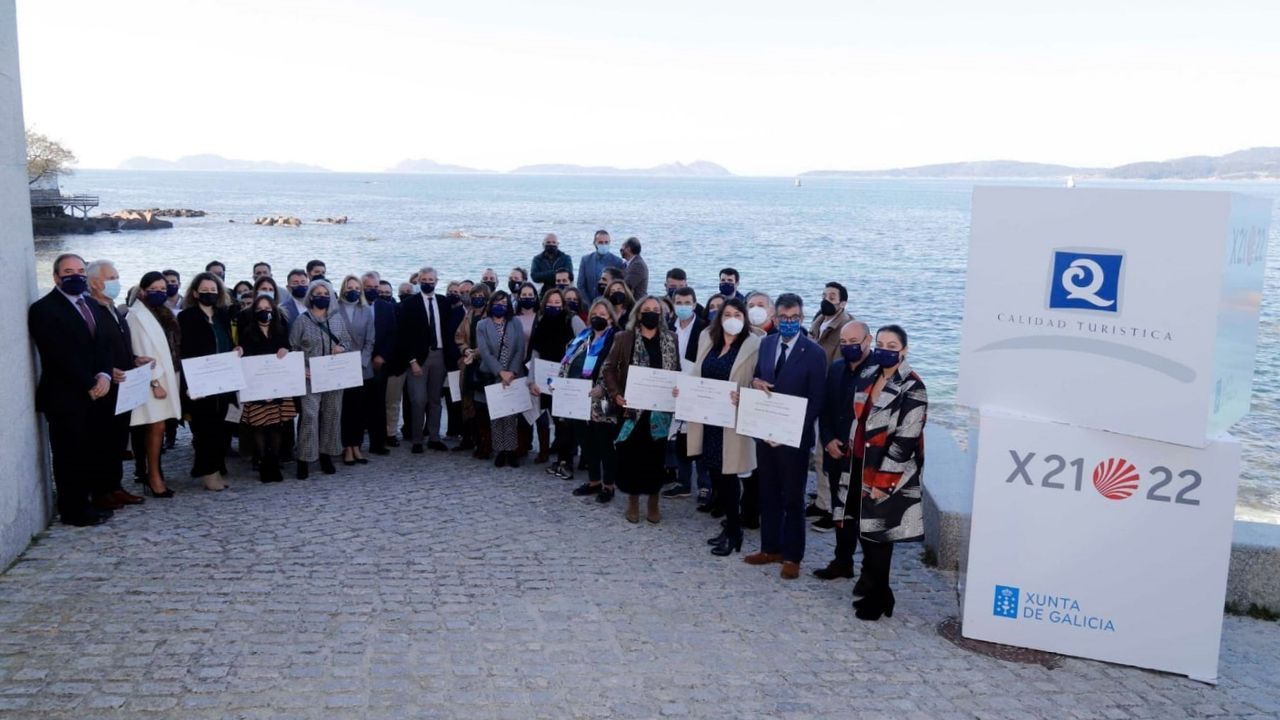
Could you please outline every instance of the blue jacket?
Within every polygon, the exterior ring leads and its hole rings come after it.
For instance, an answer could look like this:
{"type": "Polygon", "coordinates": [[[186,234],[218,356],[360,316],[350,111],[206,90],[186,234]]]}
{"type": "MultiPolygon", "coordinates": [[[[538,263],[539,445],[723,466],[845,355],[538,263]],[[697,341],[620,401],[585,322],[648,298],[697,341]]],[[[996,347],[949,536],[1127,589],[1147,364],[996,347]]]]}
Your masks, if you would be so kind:
{"type": "Polygon", "coordinates": [[[396,307],[393,301],[378,299],[373,302],[374,318],[374,342],[372,355],[382,357],[385,363],[392,363],[395,359],[398,324],[396,314],[396,307]]]}
{"type": "Polygon", "coordinates": [[[827,357],[821,346],[802,334],[797,336],[789,353],[780,377],[774,377],[780,342],[780,334],[771,334],[762,339],[754,377],[773,384],[773,392],[802,397],[808,399],[804,429],[799,450],[804,453],[811,452],[815,440],[814,425],[823,408],[827,367],[827,357]]]}
{"type": "Polygon", "coordinates": [[[577,279],[577,286],[587,305],[594,301],[599,294],[597,290],[597,284],[605,268],[614,267],[620,269],[624,269],[624,262],[619,256],[611,252],[604,255],[598,255],[594,250],[581,258],[577,279]]]}

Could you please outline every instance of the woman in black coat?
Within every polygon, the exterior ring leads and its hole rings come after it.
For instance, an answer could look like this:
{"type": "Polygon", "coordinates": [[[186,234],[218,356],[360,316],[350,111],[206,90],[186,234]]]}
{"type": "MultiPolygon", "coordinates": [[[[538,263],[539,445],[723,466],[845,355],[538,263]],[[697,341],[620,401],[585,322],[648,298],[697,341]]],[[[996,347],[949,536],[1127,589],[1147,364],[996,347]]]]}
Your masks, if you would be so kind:
{"type": "MultiPolygon", "coordinates": [[[[206,272],[195,276],[188,288],[184,301],[184,309],[177,315],[181,339],[180,356],[183,360],[236,350],[232,337],[231,318],[227,294],[221,280],[214,274],[206,272]]],[[[206,489],[216,491],[225,490],[226,458],[231,430],[225,418],[232,399],[232,393],[193,398],[188,394],[184,374],[183,381],[183,401],[190,418],[194,456],[191,475],[202,480],[206,489]]]]}
{"type": "MultiPolygon", "coordinates": [[[[260,452],[259,475],[261,482],[280,482],[283,478],[279,468],[282,451],[282,442],[297,413],[292,396],[244,403],[241,416],[242,434],[252,432],[256,446],[260,452]]],[[[238,335],[244,356],[274,355],[283,359],[290,351],[290,341],[287,327],[272,296],[261,295],[255,298],[253,306],[240,319],[238,335]]]]}

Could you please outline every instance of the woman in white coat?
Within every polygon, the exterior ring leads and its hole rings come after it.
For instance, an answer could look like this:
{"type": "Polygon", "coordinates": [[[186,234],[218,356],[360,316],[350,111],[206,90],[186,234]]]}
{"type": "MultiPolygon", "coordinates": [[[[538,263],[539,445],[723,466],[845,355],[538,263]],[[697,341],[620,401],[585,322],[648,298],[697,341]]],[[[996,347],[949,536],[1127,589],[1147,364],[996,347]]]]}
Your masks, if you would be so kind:
{"type": "Polygon", "coordinates": [[[160,457],[166,421],[179,418],[181,414],[178,377],[175,360],[178,348],[179,338],[177,322],[172,311],[165,306],[167,295],[166,280],[160,272],[151,271],[145,274],[140,282],[138,295],[131,305],[127,320],[131,333],[134,355],[154,358],[151,386],[151,397],[148,402],[132,411],[131,426],[145,426],[145,432],[148,475],[146,481],[149,494],[156,498],[168,498],[174,496],[174,491],[166,487],[160,463],[160,457]]]}

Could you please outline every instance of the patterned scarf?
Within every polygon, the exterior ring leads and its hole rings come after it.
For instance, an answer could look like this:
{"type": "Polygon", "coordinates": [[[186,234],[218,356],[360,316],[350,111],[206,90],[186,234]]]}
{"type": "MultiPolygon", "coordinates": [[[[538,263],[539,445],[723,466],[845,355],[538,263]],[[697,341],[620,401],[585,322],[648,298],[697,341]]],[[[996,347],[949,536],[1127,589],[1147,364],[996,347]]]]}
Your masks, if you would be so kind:
{"type": "MultiPolygon", "coordinates": [[[[680,368],[677,343],[673,333],[660,330],[658,335],[663,369],[671,370],[680,368]]],[[[649,411],[650,415],[650,436],[656,440],[664,440],[668,437],[673,413],[649,411]]],[[[635,333],[632,366],[649,367],[650,360],[646,344],[637,330],[635,333]]],[[[642,413],[641,411],[628,410],[624,413],[626,417],[614,444],[621,444],[629,437],[642,413]]]]}
{"type": "MultiPolygon", "coordinates": [[[[604,346],[615,331],[610,327],[598,340],[587,345],[587,354],[584,360],[581,376],[584,379],[591,379],[600,354],[604,346]]],[[[571,364],[583,344],[589,340],[593,332],[590,328],[586,328],[571,341],[562,358],[562,364],[571,364]]]]}

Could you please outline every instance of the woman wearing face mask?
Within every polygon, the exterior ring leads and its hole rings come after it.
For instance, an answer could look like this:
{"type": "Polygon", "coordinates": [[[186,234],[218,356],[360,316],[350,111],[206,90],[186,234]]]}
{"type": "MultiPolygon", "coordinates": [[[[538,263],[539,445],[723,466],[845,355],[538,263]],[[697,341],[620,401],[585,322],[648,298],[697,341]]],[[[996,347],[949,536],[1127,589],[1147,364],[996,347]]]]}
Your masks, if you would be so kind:
{"type": "Polygon", "coordinates": [[[763,292],[756,291],[749,293],[746,297],[747,317],[751,332],[759,334],[773,334],[778,331],[774,326],[774,308],[772,299],[763,292]]]}
{"type": "MultiPolygon", "coordinates": [[[[710,473],[715,495],[725,515],[724,528],[719,535],[708,540],[714,555],[725,556],[741,549],[743,535],[739,509],[741,498],[740,476],[747,475],[756,469],[755,442],[752,438],[740,435],[733,429],[690,422],[688,426],[688,455],[701,455],[703,464],[710,473]]],[[[695,366],[699,377],[732,382],[741,387],[749,386],[754,375],[761,339],[746,329],[746,305],[740,300],[732,298],[725,301],[715,318],[700,339],[695,366]]],[[[731,398],[736,406],[737,396],[735,392],[731,398]]]]}
{"type": "MultiPolygon", "coordinates": [[[[529,360],[540,360],[561,363],[567,346],[575,336],[564,308],[563,294],[558,290],[552,289],[545,293],[542,302],[542,307],[534,324],[528,348],[529,360]]],[[[533,378],[530,388],[535,396],[539,396],[540,412],[536,422],[539,450],[534,463],[546,463],[550,457],[550,424],[551,396],[545,392],[546,377],[533,378]]],[[[555,422],[557,447],[572,440],[568,421],[557,418],[555,422]]],[[[555,475],[554,465],[547,469],[548,473],[555,475]]]]}
{"type": "Polygon", "coordinates": [[[232,305],[235,308],[237,316],[240,312],[247,310],[252,306],[253,295],[253,285],[247,281],[242,280],[236,283],[233,289],[232,296],[235,301],[232,305]]]}
{"type": "Polygon", "coordinates": [[[528,275],[526,269],[519,267],[514,267],[510,272],[507,285],[509,292],[512,297],[517,297],[521,286],[528,282],[528,275]]]}
{"type": "MultiPolygon", "coordinates": [[[[184,308],[177,317],[181,339],[180,356],[183,360],[237,350],[232,335],[231,312],[224,287],[217,275],[205,272],[196,275],[188,287],[184,300],[184,308]]],[[[233,392],[206,397],[192,397],[184,391],[187,413],[190,417],[194,455],[191,476],[202,480],[207,490],[218,491],[226,489],[226,455],[229,444],[231,427],[226,421],[226,414],[234,398],[233,392]]]]}
{"type": "MultiPolygon", "coordinates": [[[[476,344],[480,361],[480,384],[476,391],[483,396],[485,386],[499,382],[505,387],[509,387],[525,374],[525,362],[524,339],[518,323],[511,319],[511,296],[499,290],[490,297],[487,317],[476,324],[476,344]]],[[[508,416],[490,420],[490,428],[496,467],[510,466],[514,468],[519,466],[517,428],[518,416],[508,416]]]]}
{"type": "Polygon", "coordinates": [[[862,620],[877,620],[881,615],[892,616],[895,601],[888,581],[894,543],[920,541],[923,536],[921,477],[924,459],[923,429],[927,418],[928,402],[925,384],[906,362],[908,347],[907,333],[898,325],[889,325],[878,329],[870,361],[880,368],[878,375],[868,390],[865,405],[859,409],[850,445],[864,448],[859,480],[861,496],[860,509],[856,516],[844,514],[855,467],[840,477],[838,502],[832,512],[839,529],[847,522],[860,522],[864,560],[861,577],[855,585],[853,603],[856,617],[862,620]]]}
{"type": "MultiPolygon", "coordinates": [[[[297,412],[292,397],[243,403],[241,425],[252,434],[260,454],[259,478],[262,483],[281,482],[280,461],[282,457],[282,441],[285,436],[285,427],[291,427],[297,412]]],[[[255,299],[248,315],[241,319],[239,332],[240,346],[245,356],[274,355],[283,359],[290,350],[288,331],[273,296],[264,294],[255,299]]]]}
{"type": "Polygon", "coordinates": [[[669,329],[663,314],[663,304],[654,296],[645,296],[637,304],[627,332],[620,333],[604,365],[603,371],[605,384],[621,422],[616,443],[618,450],[619,486],[628,496],[626,519],[633,523],[639,522],[639,495],[648,495],[646,519],[651,523],[660,522],[659,493],[667,478],[664,464],[666,444],[670,431],[673,414],[665,412],[628,409],[624,393],[630,368],[636,366],[678,372],[681,366],[677,338],[669,329]]]}
{"type": "MultiPolygon", "coordinates": [[[[526,350],[530,344],[530,338],[533,326],[538,315],[538,295],[536,287],[530,283],[522,283],[513,295],[515,321],[521,329],[526,350]]],[[[533,428],[523,416],[518,416],[518,438],[517,455],[522,458],[527,457],[532,447],[533,435],[533,428]]],[[[544,457],[541,462],[545,462],[545,450],[540,455],[544,457]]]]}
{"type": "Polygon", "coordinates": [[[724,303],[726,299],[724,295],[716,294],[709,298],[706,305],[706,321],[709,323],[714,320],[724,303]]]}
{"type": "MultiPolygon", "coordinates": [[[[309,464],[318,459],[323,473],[330,474],[337,472],[331,458],[342,450],[340,430],[343,390],[335,390],[321,393],[309,392],[301,398],[300,418],[298,426],[297,459],[297,479],[309,478],[309,464]]],[[[313,280],[309,285],[304,300],[307,310],[290,325],[290,348],[303,352],[308,363],[312,358],[328,356],[347,351],[352,344],[344,316],[333,307],[334,290],[327,280],[313,280]]]]}
{"type": "MultiPolygon", "coordinates": [[[[266,295],[278,306],[281,300],[279,289],[274,279],[269,276],[263,276],[254,282],[254,298],[266,295]]],[[[255,310],[251,309],[244,317],[252,321],[255,310]]]]}
{"type": "Polygon", "coordinates": [[[630,326],[630,317],[636,301],[629,288],[623,280],[614,280],[608,284],[603,296],[610,300],[614,308],[616,315],[615,319],[617,326],[621,328],[630,326]]]}
{"type": "MultiPolygon", "coordinates": [[[[602,368],[605,358],[609,356],[615,335],[614,310],[611,303],[605,298],[597,298],[589,309],[590,327],[575,338],[566,350],[561,365],[561,377],[592,380],[590,421],[574,421],[574,434],[582,448],[583,459],[589,480],[573,490],[572,495],[582,497],[596,495],[596,501],[602,504],[610,502],[614,497],[617,468],[614,442],[617,432],[617,418],[610,412],[604,384],[602,368]]],[[[571,462],[572,458],[562,455],[558,458],[560,463],[571,462]]]]}
{"type": "Polygon", "coordinates": [[[151,394],[146,403],[132,411],[130,424],[135,430],[135,453],[146,453],[146,485],[150,495],[156,498],[171,498],[175,493],[166,486],[160,460],[167,420],[176,420],[181,416],[178,350],[180,345],[180,333],[177,320],[169,307],[166,280],[160,272],[151,271],[143,276],[139,285],[140,290],[126,317],[130,332],[133,351],[136,356],[153,358],[151,394]],[[137,444],[139,433],[143,439],[143,447],[137,444]]]}
{"type": "Polygon", "coordinates": [[[470,290],[467,316],[459,325],[454,338],[460,357],[457,368],[460,372],[461,406],[464,426],[462,442],[454,451],[473,450],[473,457],[484,460],[492,457],[491,425],[481,383],[480,360],[476,344],[478,323],[485,318],[490,294],[489,286],[481,282],[470,290]]]}
{"type": "MultiPolygon", "coordinates": [[[[361,353],[362,378],[368,384],[373,378],[372,355],[374,344],[374,310],[365,299],[361,280],[353,275],[347,275],[343,281],[338,313],[342,315],[352,344],[344,346],[348,351],[361,353]]],[[[365,385],[347,388],[342,391],[341,440],[343,448],[343,461],[345,465],[367,464],[368,460],[361,453],[366,424],[365,385]]]]}
{"type": "Polygon", "coordinates": [[[587,309],[580,292],[576,287],[571,286],[563,290],[563,295],[566,311],[569,316],[571,325],[575,336],[587,329],[587,309]]]}

